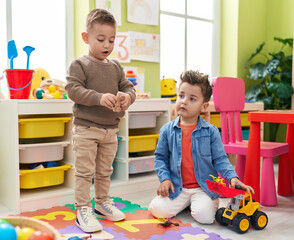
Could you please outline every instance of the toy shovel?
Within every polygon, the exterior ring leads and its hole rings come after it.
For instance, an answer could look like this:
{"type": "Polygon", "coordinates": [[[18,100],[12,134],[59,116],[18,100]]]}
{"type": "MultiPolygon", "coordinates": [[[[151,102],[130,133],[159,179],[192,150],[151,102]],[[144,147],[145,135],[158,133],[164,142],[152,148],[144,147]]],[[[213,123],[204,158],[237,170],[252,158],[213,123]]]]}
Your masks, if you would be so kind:
{"type": "Polygon", "coordinates": [[[31,52],[35,50],[35,48],[30,46],[26,46],[22,49],[26,52],[27,56],[27,64],[26,69],[29,69],[29,60],[31,52]]]}
{"type": "Polygon", "coordinates": [[[12,40],[8,42],[8,57],[10,60],[10,68],[13,69],[13,59],[17,57],[18,55],[17,49],[15,43],[15,42],[16,41],[12,40]]]}

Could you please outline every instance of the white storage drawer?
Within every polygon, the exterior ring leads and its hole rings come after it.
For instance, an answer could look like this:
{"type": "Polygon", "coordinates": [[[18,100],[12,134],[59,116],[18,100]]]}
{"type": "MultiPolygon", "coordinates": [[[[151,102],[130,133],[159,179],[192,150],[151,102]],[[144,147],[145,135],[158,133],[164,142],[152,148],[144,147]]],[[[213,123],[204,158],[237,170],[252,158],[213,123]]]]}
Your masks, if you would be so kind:
{"type": "Polygon", "coordinates": [[[45,162],[62,160],[64,155],[64,148],[71,143],[68,141],[63,141],[61,142],[44,143],[32,144],[19,144],[19,163],[34,163],[45,162]]]}
{"type": "Polygon", "coordinates": [[[143,128],[152,128],[156,127],[156,118],[163,112],[130,112],[129,115],[129,127],[130,129],[143,128]]]}
{"type": "Polygon", "coordinates": [[[151,156],[137,157],[133,158],[129,158],[129,173],[132,174],[141,173],[145,172],[154,171],[154,162],[155,156],[153,155],[151,156]]]}

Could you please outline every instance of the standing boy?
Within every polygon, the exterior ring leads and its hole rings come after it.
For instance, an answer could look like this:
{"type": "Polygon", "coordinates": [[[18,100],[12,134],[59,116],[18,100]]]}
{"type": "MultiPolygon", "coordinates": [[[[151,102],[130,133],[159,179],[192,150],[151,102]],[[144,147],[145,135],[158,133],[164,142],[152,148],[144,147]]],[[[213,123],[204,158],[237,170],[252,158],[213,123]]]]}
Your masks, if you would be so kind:
{"type": "Polygon", "coordinates": [[[117,149],[117,137],[119,118],[124,116],[124,112],[135,100],[135,90],[131,82],[126,79],[123,69],[119,63],[115,60],[111,60],[107,58],[113,50],[116,33],[116,22],[112,14],[105,10],[99,9],[94,9],[88,14],[86,22],[86,31],[82,33],[83,40],[88,46],[88,54],[74,60],[68,68],[67,84],[65,88],[70,99],[74,101],[73,112],[74,118],[73,141],[73,147],[75,155],[75,205],[77,212],[76,225],[86,232],[93,232],[101,230],[102,226],[94,216],[103,217],[111,221],[119,221],[124,219],[125,215],[115,207],[113,202],[109,199],[110,177],[113,171],[112,165],[117,149]],[[90,195],[90,190],[93,176],[94,176],[95,202],[94,214],[93,214],[90,195]],[[120,95],[118,98],[118,91],[120,95]]]}
{"type": "Polygon", "coordinates": [[[218,176],[218,171],[232,186],[239,185],[248,191],[254,190],[240,181],[233,167],[230,163],[225,152],[218,129],[214,126],[204,121],[199,114],[207,109],[212,92],[212,89],[208,80],[208,76],[195,71],[188,71],[181,75],[181,81],[178,96],[176,102],[176,109],[179,116],[174,120],[164,125],[160,131],[160,135],[155,155],[155,169],[160,181],[160,185],[157,191],[158,196],[154,198],[150,204],[149,209],[155,217],[171,218],[190,205],[192,217],[198,222],[204,224],[210,224],[214,222],[215,214],[218,208],[219,202],[219,195],[209,191],[205,181],[210,178],[210,175],[218,176]]]}

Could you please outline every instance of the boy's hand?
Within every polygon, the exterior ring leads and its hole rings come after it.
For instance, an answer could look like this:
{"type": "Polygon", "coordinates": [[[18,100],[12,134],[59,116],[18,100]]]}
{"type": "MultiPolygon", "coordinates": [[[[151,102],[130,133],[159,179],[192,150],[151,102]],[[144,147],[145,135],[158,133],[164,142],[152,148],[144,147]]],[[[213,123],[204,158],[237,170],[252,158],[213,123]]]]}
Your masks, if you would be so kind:
{"type": "Polygon", "coordinates": [[[162,181],[157,191],[157,195],[164,197],[168,197],[169,195],[169,190],[170,188],[173,193],[174,193],[174,186],[172,182],[169,179],[162,181]]]}
{"type": "Polygon", "coordinates": [[[117,101],[117,100],[116,96],[110,93],[106,93],[104,94],[103,94],[100,100],[100,105],[104,106],[110,109],[114,109],[113,108],[115,105],[117,101]]]}
{"type": "Polygon", "coordinates": [[[239,180],[239,179],[235,177],[231,179],[230,183],[232,188],[235,188],[236,184],[237,185],[241,186],[244,191],[245,189],[248,193],[252,192],[253,194],[255,193],[253,188],[250,186],[246,185],[239,180]]]}
{"type": "Polygon", "coordinates": [[[123,110],[127,110],[128,108],[131,104],[131,98],[129,94],[125,93],[123,93],[123,97],[119,97],[120,105],[121,109],[123,110]]]}

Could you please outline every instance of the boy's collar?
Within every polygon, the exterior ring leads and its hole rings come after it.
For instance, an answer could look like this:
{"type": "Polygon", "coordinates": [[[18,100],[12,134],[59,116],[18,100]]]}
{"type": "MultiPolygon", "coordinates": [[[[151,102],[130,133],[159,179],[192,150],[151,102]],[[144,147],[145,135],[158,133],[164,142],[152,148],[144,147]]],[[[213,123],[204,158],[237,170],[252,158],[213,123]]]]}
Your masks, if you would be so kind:
{"type": "MultiPolygon", "coordinates": [[[[203,127],[209,127],[209,124],[199,115],[197,124],[196,129],[199,129],[203,127]]],[[[173,127],[175,127],[180,128],[179,123],[180,125],[180,116],[179,116],[174,120],[173,127]]]]}

